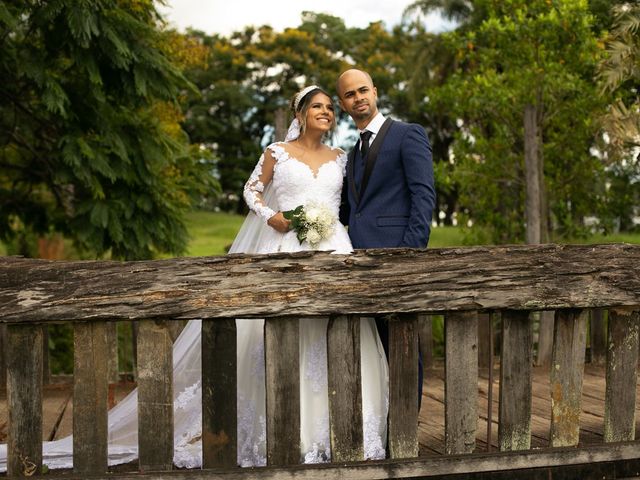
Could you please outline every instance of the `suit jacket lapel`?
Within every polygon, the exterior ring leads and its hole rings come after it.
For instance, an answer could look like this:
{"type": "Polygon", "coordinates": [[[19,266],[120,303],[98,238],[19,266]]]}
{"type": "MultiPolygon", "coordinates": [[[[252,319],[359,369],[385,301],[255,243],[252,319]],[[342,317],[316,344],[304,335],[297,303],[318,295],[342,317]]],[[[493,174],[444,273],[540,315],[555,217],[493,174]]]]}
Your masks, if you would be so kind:
{"type": "Polygon", "coordinates": [[[381,127],[372,144],[368,154],[367,160],[360,190],[358,199],[358,203],[363,197],[372,171],[375,165],[378,153],[386,135],[393,121],[391,118],[387,118],[381,127]]]}
{"type": "Polygon", "coordinates": [[[354,166],[356,149],[360,148],[359,147],[359,140],[355,147],[349,152],[347,166],[348,183],[356,203],[359,203],[360,197],[355,186],[354,166]]]}

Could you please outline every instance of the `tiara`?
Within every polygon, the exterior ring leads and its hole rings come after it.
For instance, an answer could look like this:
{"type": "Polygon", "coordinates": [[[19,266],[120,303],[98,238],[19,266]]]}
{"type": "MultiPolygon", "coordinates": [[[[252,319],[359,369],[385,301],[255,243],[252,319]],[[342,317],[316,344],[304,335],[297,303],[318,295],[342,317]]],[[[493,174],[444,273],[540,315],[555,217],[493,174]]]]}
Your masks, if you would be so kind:
{"type": "Polygon", "coordinates": [[[306,87],[297,94],[294,101],[294,111],[297,111],[300,103],[303,98],[310,92],[316,89],[317,89],[321,88],[316,85],[311,85],[306,87]]]}

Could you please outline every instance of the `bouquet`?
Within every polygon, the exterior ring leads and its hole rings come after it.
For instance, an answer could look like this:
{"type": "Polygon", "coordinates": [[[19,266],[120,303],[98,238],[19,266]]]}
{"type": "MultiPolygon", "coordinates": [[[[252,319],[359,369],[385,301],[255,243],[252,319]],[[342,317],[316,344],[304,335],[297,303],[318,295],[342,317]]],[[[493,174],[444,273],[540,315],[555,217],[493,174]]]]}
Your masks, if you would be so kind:
{"type": "Polygon", "coordinates": [[[331,236],[334,232],[334,226],[337,219],[335,215],[326,205],[315,203],[310,203],[305,206],[301,205],[292,210],[283,212],[283,216],[291,222],[291,227],[296,233],[300,243],[306,240],[312,248],[316,248],[321,241],[331,236]]]}

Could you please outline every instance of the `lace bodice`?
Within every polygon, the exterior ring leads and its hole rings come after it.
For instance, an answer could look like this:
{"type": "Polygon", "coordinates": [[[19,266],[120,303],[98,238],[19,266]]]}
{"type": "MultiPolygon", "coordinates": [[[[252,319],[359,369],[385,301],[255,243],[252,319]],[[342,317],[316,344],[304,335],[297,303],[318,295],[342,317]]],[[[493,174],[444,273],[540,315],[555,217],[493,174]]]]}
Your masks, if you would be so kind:
{"type": "Polygon", "coordinates": [[[283,143],[275,143],[268,146],[266,152],[273,161],[265,162],[265,153],[261,156],[259,161],[244,188],[244,197],[248,207],[261,217],[265,222],[278,211],[287,211],[310,202],[323,203],[333,210],[338,214],[343,179],[345,172],[347,157],[346,153],[340,149],[334,149],[336,154],[335,158],[322,164],[315,173],[308,165],[292,156],[286,150],[283,143]],[[269,181],[274,192],[275,201],[273,205],[266,205],[262,194],[269,181]]]}

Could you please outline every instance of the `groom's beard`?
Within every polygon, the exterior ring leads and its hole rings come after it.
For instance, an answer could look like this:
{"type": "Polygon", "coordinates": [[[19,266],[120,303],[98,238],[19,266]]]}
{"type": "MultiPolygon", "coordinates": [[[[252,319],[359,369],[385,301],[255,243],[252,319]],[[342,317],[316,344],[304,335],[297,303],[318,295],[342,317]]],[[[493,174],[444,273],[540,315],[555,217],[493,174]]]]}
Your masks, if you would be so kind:
{"type": "Polygon", "coordinates": [[[371,117],[373,110],[368,102],[364,102],[362,103],[354,106],[352,116],[354,119],[361,120],[371,117]],[[358,110],[357,109],[364,104],[368,108],[362,110],[358,110]]]}

